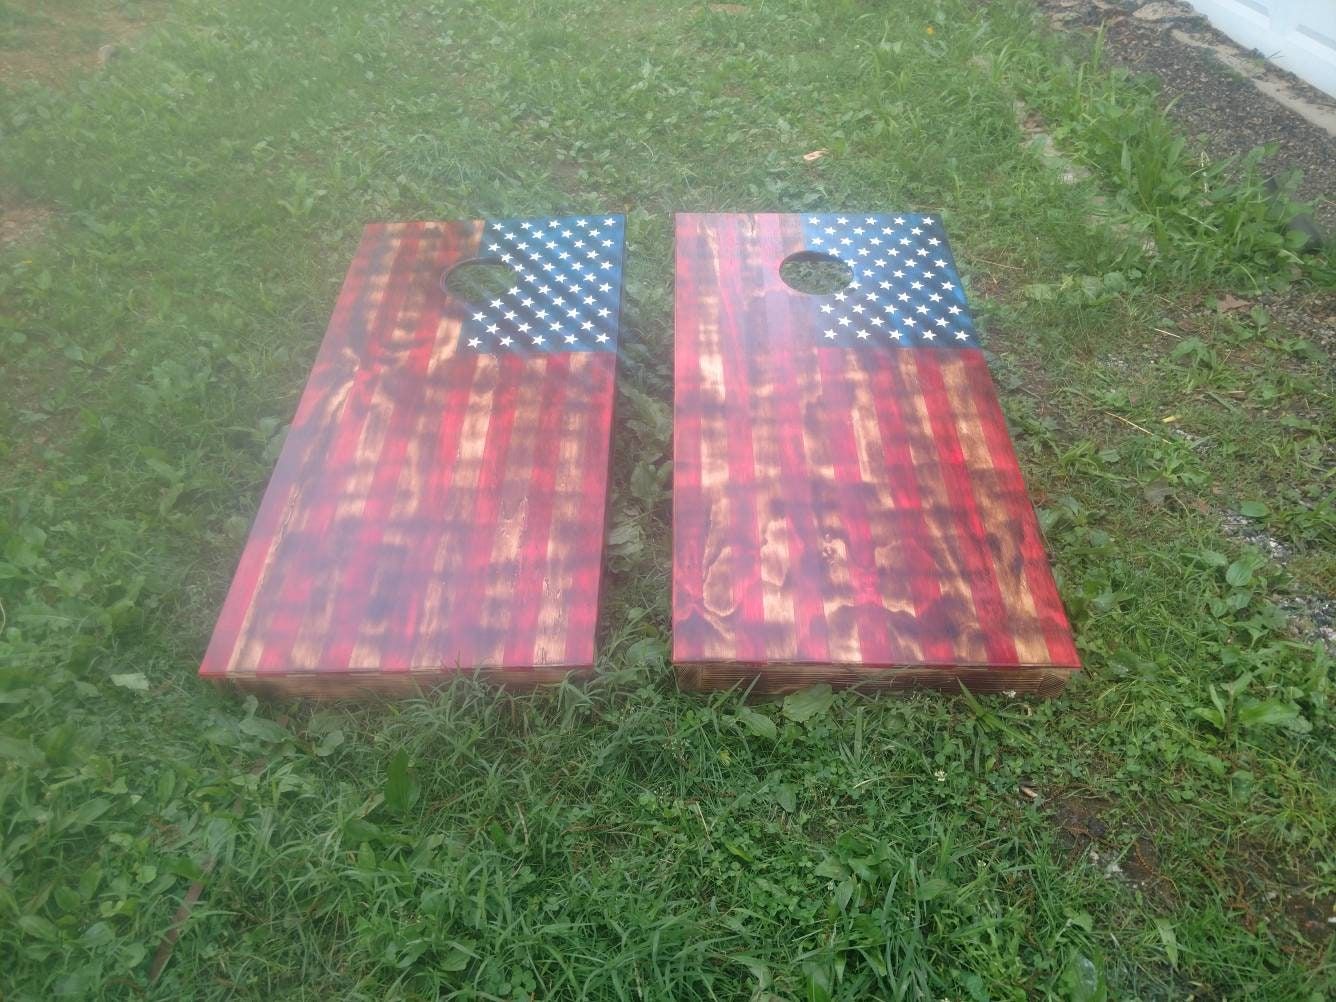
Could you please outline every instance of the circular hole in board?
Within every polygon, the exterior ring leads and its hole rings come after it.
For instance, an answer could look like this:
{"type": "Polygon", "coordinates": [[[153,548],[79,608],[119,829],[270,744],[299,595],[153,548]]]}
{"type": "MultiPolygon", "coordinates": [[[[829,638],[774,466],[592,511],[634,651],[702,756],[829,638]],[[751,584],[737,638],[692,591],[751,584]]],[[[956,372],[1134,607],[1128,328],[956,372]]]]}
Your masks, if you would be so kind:
{"type": "Polygon", "coordinates": [[[831,295],[844,289],[854,280],[852,268],[840,259],[825,253],[809,251],[802,251],[789,256],[780,264],[779,273],[785,284],[799,292],[812,295],[831,295]]]}
{"type": "Polygon", "coordinates": [[[480,258],[460,262],[444,274],[441,285],[449,295],[465,302],[482,303],[496,299],[517,285],[517,274],[512,268],[498,260],[480,258]]]}

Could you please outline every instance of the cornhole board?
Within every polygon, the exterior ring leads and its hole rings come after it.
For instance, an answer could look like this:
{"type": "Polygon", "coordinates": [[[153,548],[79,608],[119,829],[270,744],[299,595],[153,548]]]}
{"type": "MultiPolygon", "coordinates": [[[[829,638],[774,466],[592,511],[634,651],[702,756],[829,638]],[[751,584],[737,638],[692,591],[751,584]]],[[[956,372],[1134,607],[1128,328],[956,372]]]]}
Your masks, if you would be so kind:
{"type": "Polygon", "coordinates": [[[673,656],[681,686],[701,690],[754,684],[754,691],[786,691],[822,681],[838,685],[1056,692],[1080,665],[1024,483],[942,228],[935,218],[910,214],[683,214],[677,216],[673,543],[673,656]],[[808,295],[787,286],[779,269],[793,255],[836,257],[851,269],[851,284],[832,295],[808,295]]]}
{"type": "Polygon", "coordinates": [[[342,696],[363,692],[409,693],[462,672],[482,671],[508,684],[546,683],[594,665],[621,292],[624,219],[611,216],[372,224],[365,229],[200,669],[201,677],[292,695],[342,696]],[[512,268],[512,286],[489,299],[466,303],[446,290],[446,275],[460,263],[482,260],[512,268]]]}

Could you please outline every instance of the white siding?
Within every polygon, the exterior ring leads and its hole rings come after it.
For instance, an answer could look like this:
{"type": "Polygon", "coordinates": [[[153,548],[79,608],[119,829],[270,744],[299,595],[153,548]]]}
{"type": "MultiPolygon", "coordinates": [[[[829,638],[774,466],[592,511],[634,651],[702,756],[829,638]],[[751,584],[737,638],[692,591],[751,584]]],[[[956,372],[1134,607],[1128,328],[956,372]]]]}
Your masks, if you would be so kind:
{"type": "Polygon", "coordinates": [[[1331,95],[1336,96],[1336,0],[1188,0],[1192,5],[1218,28],[1246,47],[1255,48],[1274,62],[1331,95]]]}

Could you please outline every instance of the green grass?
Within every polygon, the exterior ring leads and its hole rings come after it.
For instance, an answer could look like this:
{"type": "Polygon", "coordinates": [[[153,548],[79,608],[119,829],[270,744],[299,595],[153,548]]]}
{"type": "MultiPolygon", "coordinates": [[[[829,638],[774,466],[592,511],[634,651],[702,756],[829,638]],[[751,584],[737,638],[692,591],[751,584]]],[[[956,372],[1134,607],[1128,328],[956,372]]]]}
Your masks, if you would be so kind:
{"type": "Polygon", "coordinates": [[[758,0],[743,14],[691,4],[260,0],[174,0],[162,25],[99,75],[61,88],[0,90],[0,187],[8,203],[54,210],[47,235],[0,250],[0,493],[0,992],[5,999],[116,998],[1321,999],[1333,990],[1330,911],[1335,895],[1331,658],[1288,624],[1277,603],[1334,590],[1331,361],[1264,311],[1216,311],[1214,297],[1282,287],[1331,289],[1330,261],[1295,253],[1249,165],[1209,166],[1180,144],[1143,86],[1105,71],[1015,3],[758,0]],[[967,280],[1088,670],[1057,701],[808,694],[766,706],[677,694],[666,665],[672,211],[914,208],[942,213],[967,280]],[[629,212],[627,351],[614,483],[615,536],[599,680],[511,696],[463,680],[437,700],[373,706],[260,705],[202,687],[193,674],[363,222],[561,211],[629,212]],[[1020,135],[1013,102],[1034,108],[1090,177],[1068,185],[1020,135]],[[150,961],[192,881],[206,887],[161,979],[149,984],[150,961]],[[1283,561],[1252,545],[1266,534],[1284,545],[1283,561]]]}

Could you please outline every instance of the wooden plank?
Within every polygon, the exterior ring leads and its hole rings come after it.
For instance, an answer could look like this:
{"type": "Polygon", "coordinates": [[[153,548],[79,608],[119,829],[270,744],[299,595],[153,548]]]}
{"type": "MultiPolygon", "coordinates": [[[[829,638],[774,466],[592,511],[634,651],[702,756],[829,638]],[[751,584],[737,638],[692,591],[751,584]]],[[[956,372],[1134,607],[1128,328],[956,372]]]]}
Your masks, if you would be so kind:
{"type": "Polygon", "coordinates": [[[680,214],[677,218],[673,656],[683,686],[707,689],[754,683],[761,691],[784,691],[817,681],[887,687],[924,686],[1056,692],[1080,663],[943,230],[934,218],[911,215],[680,214]],[[850,267],[853,280],[836,294],[809,295],[788,287],[779,274],[791,254],[827,253],[850,267]]]}
{"type": "Polygon", "coordinates": [[[550,681],[594,664],[621,291],[624,219],[613,217],[376,224],[366,227],[199,671],[202,677],[288,694],[317,696],[409,692],[476,669],[518,686],[550,681]],[[458,265],[478,259],[510,267],[513,286],[470,303],[446,291],[445,276],[458,265]]]}

